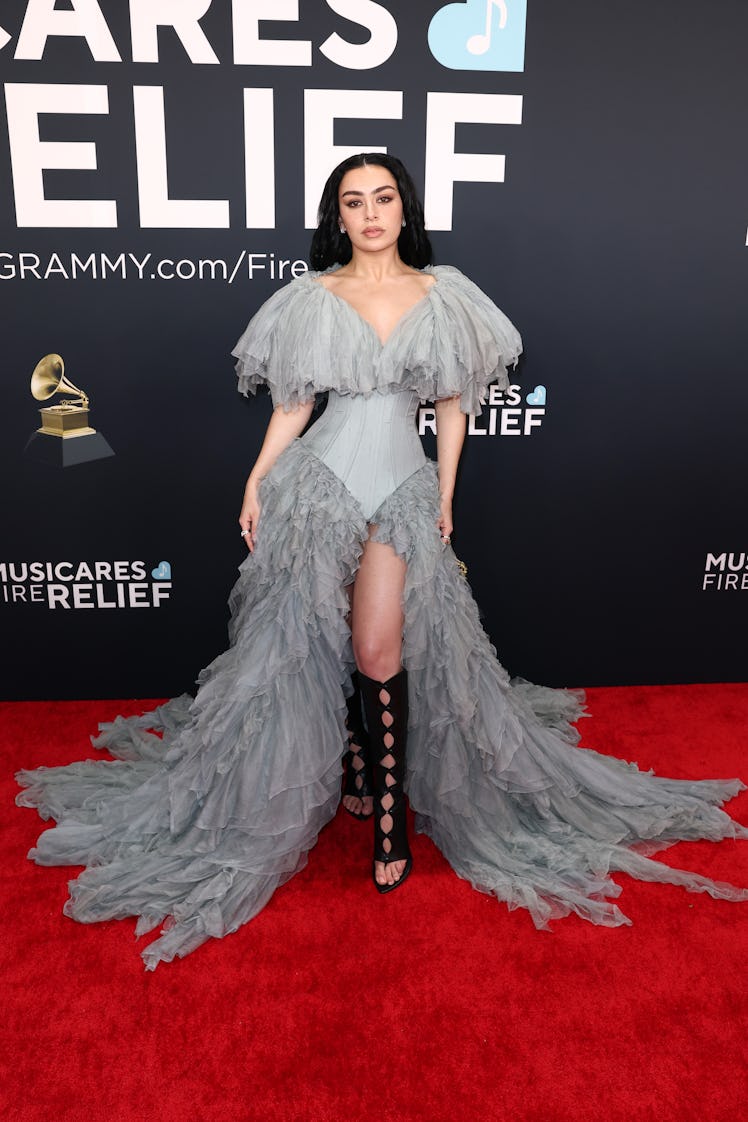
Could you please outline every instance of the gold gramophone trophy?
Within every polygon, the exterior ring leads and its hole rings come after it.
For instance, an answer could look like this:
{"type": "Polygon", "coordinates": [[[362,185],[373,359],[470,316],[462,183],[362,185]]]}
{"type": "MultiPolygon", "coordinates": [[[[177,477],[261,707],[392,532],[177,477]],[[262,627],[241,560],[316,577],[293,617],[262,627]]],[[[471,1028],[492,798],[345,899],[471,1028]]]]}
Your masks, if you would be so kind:
{"type": "Polygon", "coordinates": [[[77,396],[40,409],[41,425],[26,444],[26,453],[45,462],[65,467],[115,455],[104,437],[89,425],[89,397],[65,377],[63,357],[53,353],[42,358],[33,371],[30,389],[35,399],[45,401],[58,392],[67,392],[77,396]]]}

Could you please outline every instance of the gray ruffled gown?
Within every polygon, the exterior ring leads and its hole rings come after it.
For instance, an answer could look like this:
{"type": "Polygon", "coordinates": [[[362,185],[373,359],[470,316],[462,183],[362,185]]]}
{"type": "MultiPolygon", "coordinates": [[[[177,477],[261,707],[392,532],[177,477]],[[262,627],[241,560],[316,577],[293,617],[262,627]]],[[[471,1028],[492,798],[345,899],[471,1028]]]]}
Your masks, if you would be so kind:
{"type": "Polygon", "coordinates": [[[579,699],[570,693],[510,682],[480,624],[478,611],[454,555],[438,536],[438,479],[413,425],[418,402],[459,394],[464,412],[478,412],[487,384],[503,379],[522,349],[518,333],[487,296],[455,269],[435,266],[429,293],[403,317],[385,345],[355,310],[308,275],[280,290],[257,312],[235,349],[240,388],[245,393],[267,382],[275,403],[291,405],[327,391],[329,405],[314,425],[281,455],[261,486],[262,513],[255,553],[244,561],[231,596],[230,647],[200,674],[197,698],[180,697],[146,715],[107,723],[95,743],[120,758],[18,773],[24,791],[17,801],[57,820],[28,855],[40,864],[86,864],[72,886],[64,913],[84,923],[137,914],[139,934],[164,924],[163,933],[142,952],[149,970],[249,921],[298,869],[339,803],[345,710],[352,666],[346,587],[353,581],[369,525],[407,561],[403,662],[409,674],[410,711],[406,787],[420,829],[431,837],[459,875],[513,907],[526,907],[538,928],[570,912],[608,927],[630,922],[610,900],[621,891],[608,874],[620,869],[640,879],[674,883],[724,899],[748,899],[748,893],[653,861],[644,855],[680,839],[747,837],[748,833],[718,807],[744,787],[739,781],[678,781],[640,772],[634,765],[575,747],[579,699]]]}

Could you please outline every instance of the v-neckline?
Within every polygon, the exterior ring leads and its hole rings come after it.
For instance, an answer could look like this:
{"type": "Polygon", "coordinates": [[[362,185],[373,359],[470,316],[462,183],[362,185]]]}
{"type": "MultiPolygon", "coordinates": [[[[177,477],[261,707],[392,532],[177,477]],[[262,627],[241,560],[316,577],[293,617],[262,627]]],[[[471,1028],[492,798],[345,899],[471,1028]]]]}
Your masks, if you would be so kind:
{"type": "Polygon", "coordinates": [[[345,305],[356,318],[361,323],[368,329],[383,352],[393,337],[399,330],[404,321],[417,309],[429,301],[432,291],[438,282],[436,275],[428,267],[421,271],[430,275],[433,279],[426,292],[399,317],[384,341],[380,337],[374,325],[359,312],[352,303],[330,289],[320,282],[320,277],[339,271],[336,269],[326,270],[317,274],[312,279],[315,284],[335,300],[345,305]]]}

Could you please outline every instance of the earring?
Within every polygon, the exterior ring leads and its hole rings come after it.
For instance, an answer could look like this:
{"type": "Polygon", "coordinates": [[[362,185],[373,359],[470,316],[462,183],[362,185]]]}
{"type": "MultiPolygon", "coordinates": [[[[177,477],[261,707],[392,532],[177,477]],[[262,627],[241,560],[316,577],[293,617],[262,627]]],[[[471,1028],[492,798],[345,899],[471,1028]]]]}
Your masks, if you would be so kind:
{"type": "Polygon", "coordinates": [[[339,230],[341,234],[346,234],[347,232],[345,227],[344,224],[340,223],[339,226],[339,230]]]}
{"type": "Polygon", "coordinates": [[[405,218],[403,218],[401,224],[403,228],[405,228],[407,224],[405,218]]]}

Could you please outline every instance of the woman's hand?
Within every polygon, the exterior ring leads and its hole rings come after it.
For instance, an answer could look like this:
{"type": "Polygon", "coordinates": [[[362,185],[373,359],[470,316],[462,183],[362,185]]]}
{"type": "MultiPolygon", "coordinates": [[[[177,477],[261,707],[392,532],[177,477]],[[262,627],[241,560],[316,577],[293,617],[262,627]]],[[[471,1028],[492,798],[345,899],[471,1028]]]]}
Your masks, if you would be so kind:
{"type": "Polygon", "coordinates": [[[444,544],[449,544],[453,530],[452,509],[452,500],[443,496],[440,499],[440,514],[437,523],[441,539],[444,544]]]}
{"type": "Polygon", "coordinates": [[[260,520],[260,502],[257,493],[261,480],[266,478],[268,472],[280,455],[296,437],[303,432],[314,407],[314,397],[311,400],[288,410],[282,405],[276,405],[270,419],[260,453],[244,488],[244,498],[239,515],[242,536],[250,553],[254,553],[257,540],[257,527],[260,520]]]}
{"type": "Polygon", "coordinates": [[[258,486],[251,474],[245,487],[244,498],[239,517],[239,522],[241,529],[241,534],[250,552],[254,553],[255,541],[260,514],[260,507],[257,490],[258,486]]]}
{"type": "Polygon", "coordinates": [[[302,432],[310,418],[314,403],[314,398],[303,404],[287,409],[282,405],[275,406],[268,426],[260,453],[248,478],[239,519],[242,535],[250,552],[254,552],[260,512],[260,505],[258,497],[258,488],[261,481],[269,472],[278,457],[302,432]]]}

